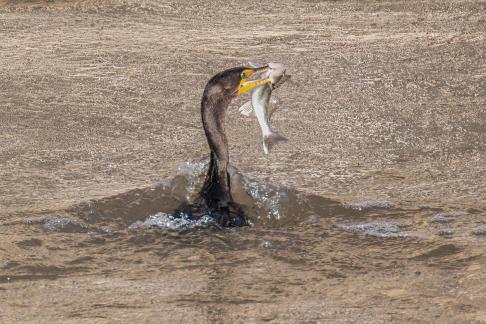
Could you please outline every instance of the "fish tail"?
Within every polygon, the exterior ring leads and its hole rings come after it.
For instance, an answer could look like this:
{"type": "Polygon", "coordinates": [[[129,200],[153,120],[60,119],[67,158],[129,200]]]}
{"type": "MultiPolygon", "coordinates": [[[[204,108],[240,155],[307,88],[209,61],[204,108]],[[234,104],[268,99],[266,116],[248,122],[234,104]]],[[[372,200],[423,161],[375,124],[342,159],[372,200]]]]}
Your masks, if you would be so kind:
{"type": "Polygon", "coordinates": [[[265,135],[265,141],[273,143],[284,141],[284,142],[288,140],[287,138],[277,133],[272,132],[271,134],[265,135]]]}
{"type": "Polygon", "coordinates": [[[269,134],[264,136],[263,141],[264,154],[268,154],[271,149],[273,146],[274,145],[280,142],[285,142],[289,140],[285,137],[277,133],[273,133],[273,132],[269,134]]]}

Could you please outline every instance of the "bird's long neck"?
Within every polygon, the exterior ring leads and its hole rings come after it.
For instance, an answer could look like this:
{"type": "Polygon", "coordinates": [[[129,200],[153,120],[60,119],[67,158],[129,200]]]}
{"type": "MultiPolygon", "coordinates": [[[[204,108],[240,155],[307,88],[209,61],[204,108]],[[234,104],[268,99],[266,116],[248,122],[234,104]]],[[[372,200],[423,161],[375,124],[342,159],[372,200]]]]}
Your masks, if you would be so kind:
{"type": "Polygon", "coordinates": [[[232,201],[229,176],[227,171],[229,160],[228,144],[225,132],[224,123],[226,112],[230,102],[230,99],[220,97],[215,100],[207,96],[203,96],[201,107],[202,120],[203,126],[208,142],[211,151],[209,169],[201,193],[207,205],[212,208],[226,208],[231,201],[232,201]]]}
{"type": "Polygon", "coordinates": [[[233,98],[237,96],[241,86],[242,76],[242,72],[249,69],[241,66],[220,72],[213,76],[206,85],[201,102],[201,113],[203,126],[211,152],[209,169],[202,190],[200,194],[205,201],[206,205],[212,209],[224,212],[229,210],[228,207],[235,205],[232,200],[230,186],[230,179],[227,171],[229,162],[228,142],[226,137],[224,123],[227,110],[229,105],[233,98]]]}

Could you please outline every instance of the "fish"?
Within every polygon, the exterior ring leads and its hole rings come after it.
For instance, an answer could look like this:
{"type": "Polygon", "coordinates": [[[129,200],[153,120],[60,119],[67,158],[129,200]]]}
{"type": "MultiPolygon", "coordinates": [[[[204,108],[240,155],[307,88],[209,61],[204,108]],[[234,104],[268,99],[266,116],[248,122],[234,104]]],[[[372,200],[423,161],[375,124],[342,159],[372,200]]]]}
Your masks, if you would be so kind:
{"type": "Polygon", "coordinates": [[[275,97],[272,97],[272,92],[291,77],[285,74],[286,69],[284,65],[279,63],[268,63],[269,69],[260,75],[260,79],[269,78],[271,82],[254,88],[251,96],[251,100],[242,105],[239,109],[240,113],[246,116],[256,116],[262,132],[263,142],[263,151],[267,156],[274,144],[287,141],[287,138],[273,131],[270,122],[271,117],[278,107],[279,99],[275,97]]]}

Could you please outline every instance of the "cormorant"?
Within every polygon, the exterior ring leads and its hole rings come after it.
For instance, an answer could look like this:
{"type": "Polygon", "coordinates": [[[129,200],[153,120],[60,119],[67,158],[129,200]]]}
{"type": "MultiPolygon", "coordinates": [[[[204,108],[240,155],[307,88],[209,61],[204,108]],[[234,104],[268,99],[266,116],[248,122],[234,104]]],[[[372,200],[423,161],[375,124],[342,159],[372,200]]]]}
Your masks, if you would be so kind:
{"type": "Polygon", "coordinates": [[[204,90],[201,103],[202,124],[207,138],[210,150],[210,160],[209,167],[204,184],[200,193],[203,203],[216,219],[220,226],[229,227],[248,225],[248,220],[240,207],[232,200],[230,178],[227,170],[229,162],[229,156],[227,139],[225,133],[224,121],[229,104],[237,96],[257,86],[271,82],[270,78],[254,79],[262,72],[268,70],[268,65],[256,68],[238,67],[226,70],[215,75],[208,82],[204,90]]]}

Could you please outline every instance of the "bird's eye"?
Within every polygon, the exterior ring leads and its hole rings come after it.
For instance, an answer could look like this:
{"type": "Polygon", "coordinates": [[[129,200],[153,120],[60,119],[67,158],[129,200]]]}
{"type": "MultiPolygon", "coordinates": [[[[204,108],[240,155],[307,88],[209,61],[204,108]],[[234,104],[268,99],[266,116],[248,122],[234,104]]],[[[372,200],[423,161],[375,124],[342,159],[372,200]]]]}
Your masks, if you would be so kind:
{"type": "Polygon", "coordinates": [[[245,72],[242,72],[241,74],[241,78],[246,78],[247,76],[245,72]]]}

